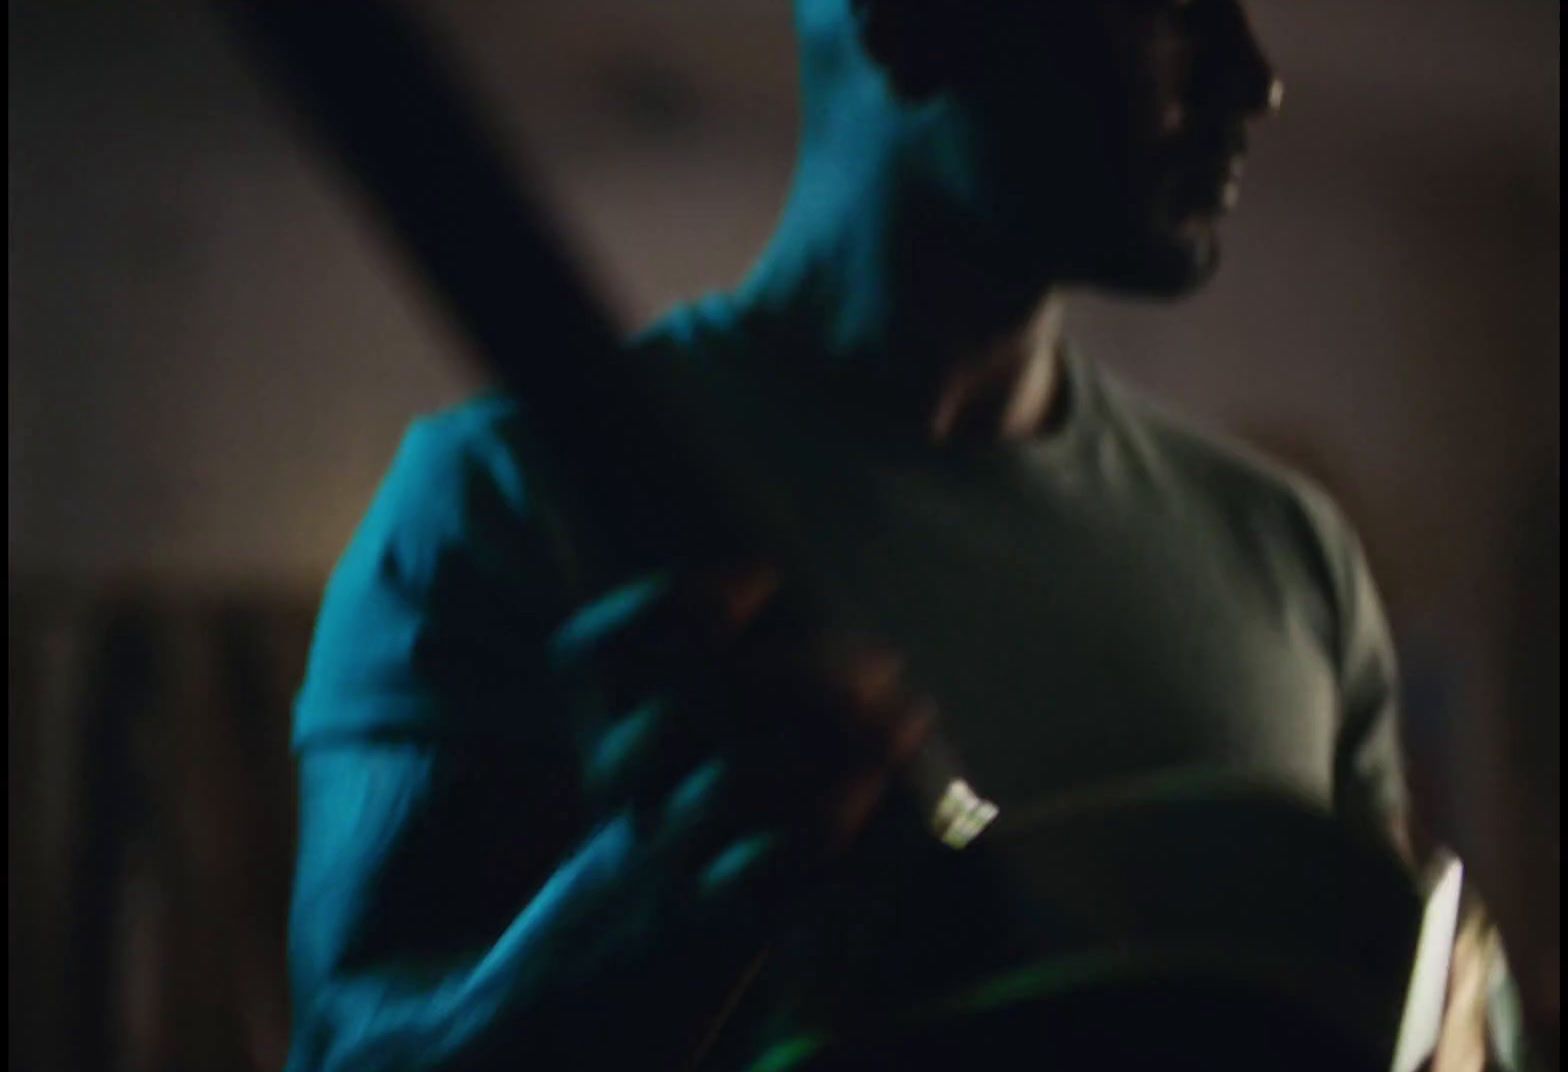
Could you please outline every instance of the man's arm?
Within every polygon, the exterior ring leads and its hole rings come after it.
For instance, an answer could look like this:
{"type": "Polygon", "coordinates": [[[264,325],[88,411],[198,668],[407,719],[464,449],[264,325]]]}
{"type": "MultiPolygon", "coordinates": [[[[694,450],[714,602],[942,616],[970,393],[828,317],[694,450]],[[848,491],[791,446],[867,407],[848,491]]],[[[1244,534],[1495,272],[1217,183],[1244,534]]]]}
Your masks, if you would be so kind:
{"type": "Polygon", "coordinates": [[[527,765],[504,771],[519,754],[492,750],[477,762],[470,750],[444,745],[363,741],[308,751],[300,764],[300,841],[290,939],[295,1024],[292,1069],[481,1067],[504,1030],[527,1036],[541,1005],[541,985],[528,971],[538,959],[539,918],[523,918],[556,861],[550,851],[571,836],[553,822],[554,803],[544,783],[529,784],[527,765]]]}
{"type": "Polygon", "coordinates": [[[769,571],[751,569],[631,585],[576,613],[548,528],[526,500],[502,420],[464,429],[472,408],[412,436],[327,592],[295,728],[300,762],[300,845],[289,951],[295,1000],[294,1069],[675,1066],[697,1043],[785,905],[828,855],[844,850],[924,733],[926,707],[905,693],[887,653],[840,649],[813,628],[785,619],[762,623],[773,597],[769,571]],[[592,698],[566,683],[567,678],[593,684],[592,698]]]}
{"type": "Polygon", "coordinates": [[[500,400],[474,403],[414,426],[327,590],[296,715],[295,738],[300,755],[299,844],[290,940],[295,1026],[292,1065],[297,1068],[460,1067],[474,1064],[502,1023],[521,1024],[540,993],[523,970],[539,961],[521,918],[583,832],[566,700],[544,656],[548,633],[569,602],[557,546],[517,466],[519,428],[514,407],[500,400]]]}
{"type": "Polygon", "coordinates": [[[1358,828],[1390,840],[1407,862],[1415,863],[1400,730],[1399,676],[1393,646],[1380,601],[1359,548],[1351,543],[1343,614],[1342,717],[1335,757],[1335,808],[1358,828]]]}
{"type": "Polygon", "coordinates": [[[1340,707],[1334,754],[1334,809],[1357,831],[1391,847],[1412,867],[1422,864],[1413,837],[1401,733],[1400,680],[1394,644],[1380,597],[1360,541],[1353,528],[1328,495],[1314,485],[1297,484],[1311,525],[1316,532],[1333,610],[1332,656],[1338,669],[1340,707]]]}
{"type": "Polygon", "coordinates": [[[299,843],[290,931],[290,965],[295,1009],[292,1070],[464,1069],[498,1067],[611,1067],[633,1052],[659,1063],[687,1042],[673,1025],[705,1010],[704,995],[641,985],[663,964],[697,984],[704,981],[695,954],[681,959],[682,924],[660,893],[676,870],[670,862],[686,831],[674,823],[658,824],[668,837],[638,837],[612,810],[592,827],[581,797],[584,704],[554,664],[551,640],[579,597],[570,580],[575,564],[518,463],[526,451],[516,407],[500,399],[477,402],[415,424],[327,589],[296,714],[295,741],[299,756],[299,843]]]}

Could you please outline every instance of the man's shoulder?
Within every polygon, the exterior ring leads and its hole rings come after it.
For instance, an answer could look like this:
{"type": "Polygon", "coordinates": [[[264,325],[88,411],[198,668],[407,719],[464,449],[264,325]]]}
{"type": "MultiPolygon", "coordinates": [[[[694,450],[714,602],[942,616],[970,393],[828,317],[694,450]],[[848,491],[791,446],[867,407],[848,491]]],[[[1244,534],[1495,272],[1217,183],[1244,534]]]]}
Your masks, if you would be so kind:
{"type": "Polygon", "coordinates": [[[521,420],[522,408],[517,399],[501,390],[491,388],[461,400],[420,414],[410,423],[410,434],[426,437],[435,445],[456,448],[467,447],[479,442],[504,438],[521,420]]]}
{"type": "Polygon", "coordinates": [[[400,471],[419,476],[454,475],[462,469],[493,468],[502,460],[520,458],[525,440],[526,419],[524,406],[512,395],[496,388],[418,415],[407,426],[389,472],[390,477],[400,476],[400,471]]]}
{"type": "Polygon", "coordinates": [[[426,735],[487,727],[527,728],[492,705],[547,686],[523,639],[543,637],[567,607],[565,557],[524,476],[522,406],[502,394],[483,394],[413,419],[368,509],[336,565],[324,591],[306,673],[296,706],[295,745],[328,738],[388,734],[426,735]],[[499,637],[519,638],[503,662],[487,656],[499,637]]]}
{"type": "Polygon", "coordinates": [[[1171,506],[1181,518],[1235,547],[1245,559],[1270,573],[1274,583],[1288,583],[1293,591],[1313,591],[1322,602],[1325,628],[1348,613],[1367,584],[1367,567],[1359,536],[1334,496],[1314,477],[1235,434],[1223,431],[1138,391],[1119,384],[1106,385],[1107,423],[1158,499],[1171,506]]]}
{"type": "MultiPolygon", "coordinates": [[[[541,494],[550,482],[549,448],[535,436],[532,403],[501,388],[492,388],[415,417],[405,431],[365,523],[370,530],[389,528],[428,533],[438,529],[450,536],[502,517],[512,524],[520,517],[539,515],[541,494]]],[[[649,362],[668,360],[692,346],[689,314],[680,307],[625,341],[625,355],[628,361],[649,362]]]]}
{"type": "Polygon", "coordinates": [[[1284,511],[1306,522],[1320,539],[1335,535],[1347,525],[1331,494],[1313,477],[1256,444],[1108,376],[1102,389],[1109,423],[1135,456],[1186,495],[1201,497],[1230,512],[1284,511]]]}
{"type": "Polygon", "coordinates": [[[407,426],[356,537],[355,545],[420,542],[435,543],[462,538],[470,529],[500,515],[525,513],[527,497],[523,475],[523,415],[517,400],[493,391],[417,416],[407,426]]]}

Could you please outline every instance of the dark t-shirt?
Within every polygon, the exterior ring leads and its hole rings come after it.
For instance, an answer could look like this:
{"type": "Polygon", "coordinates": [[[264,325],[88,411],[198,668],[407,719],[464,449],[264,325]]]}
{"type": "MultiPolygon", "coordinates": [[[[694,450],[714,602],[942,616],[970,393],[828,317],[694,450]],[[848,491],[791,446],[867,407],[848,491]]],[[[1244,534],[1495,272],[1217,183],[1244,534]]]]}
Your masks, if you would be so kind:
{"type": "MultiPolygon", "coordinates": [[[[787,343],[714,299],[676,312],[642,338],[639,352],[664,364],[684,429],[770,524],[773,550],[826,601],[836,623],[884,638],[905,654],[913,681],[939,703],[944,731],[980,789],[1015,824],[1116,787],[1157,786],[1189,776],[1231,778],[1273,788],[1385,842],[1403,820],[1391,641],[1356,538],[1325,495],[1303,479],[1166,415],[1070,349],[1064,359],[1065,405],[1048,434],[1033,442],[944,451],[904,439],[828,395],[787,343]]],[[[595,543],[552,507],[548,471],[529,442],[526,404],[491,396],[416,422],[326,593],[294,734],[304,760],[395,743],[429,756],[457,746],[540,757],[541,766],[569,767],[580,704],[549,664],[547,641],[568,613],[614,576],[586,550],[595,543]]],[[[916,952],[889,959],[878,951],[921,941],[920,884],[892,838],[872,844],[828,911],[780,956],[736,1020],[730,1051],[853,1004],[866,987],[933,967],[916,952]]],[[[388,859],[420,871],[419,850],[365,851],[364,844],[401,845],[415,805],[389,811],[359,830],[306,796],[293,943],[297,990],[312,991],[356,920],[385,894],[388,859]]],[[[453,838],[431,837],[428,865],[442,870],[450,911],[499,936],[544,875],[520,877],[478,911],[462,884],[495,869],[494,861],[447,856],[487,852],[462,829],[492,819],[446,813],[453,838]]],[[[563,807],[549,836],[570,845],[572,821],[563,807]]]]}

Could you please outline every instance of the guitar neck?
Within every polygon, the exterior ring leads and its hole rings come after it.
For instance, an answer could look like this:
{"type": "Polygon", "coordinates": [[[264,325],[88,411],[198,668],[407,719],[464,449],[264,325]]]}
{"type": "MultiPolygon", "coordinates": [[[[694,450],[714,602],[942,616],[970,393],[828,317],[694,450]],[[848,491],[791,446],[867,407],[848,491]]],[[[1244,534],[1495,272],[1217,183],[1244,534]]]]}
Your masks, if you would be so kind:
{"type": "Polygon", "coordinates": [[[615,317],[596,297],[583,269],[569,256],[541,201],[487,127],[438,37],[389,0],[355,0],[325,4],[308,0],[217,0],[217,6],[292,106],[292,111],[370,205],[407,260],[422,275],[467,340],[482,369],[525,404],[530,427],[580,511],[605,539],[625,534],[615,552],[634,562],[648,544],[668,548],[699,543],[744,547],[753,544],[696,457],[662,420],[645,371],[628,358],[615,317]]]}

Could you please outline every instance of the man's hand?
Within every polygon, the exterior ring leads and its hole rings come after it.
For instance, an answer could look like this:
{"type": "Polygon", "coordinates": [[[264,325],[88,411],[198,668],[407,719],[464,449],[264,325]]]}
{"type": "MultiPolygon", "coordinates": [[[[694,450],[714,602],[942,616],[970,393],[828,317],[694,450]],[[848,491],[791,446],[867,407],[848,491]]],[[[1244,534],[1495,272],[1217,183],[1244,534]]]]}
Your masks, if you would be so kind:
{"type": "Polygon", "coordinates": [[[559,633],[556,652],[563,665],[589,682],[604,715],[585,740],[584,786],[603,819],[594,837],[562,874],[586,943],[567,950],[584,990],[619,1006],[605,1015],[621,1024],[633,1005],[635,1020],[676,1030],[675,1046],[688,1046],[780,917],[828,863],[847,851],[885,797],[896,771],[919,747],[930,727],[933,707],[904,688],[899,658],[874,643],[837,637],[790,614],[771,570],[750,566],[675,581],[653,580],[629,586],[581,610],[559,633]]]}

